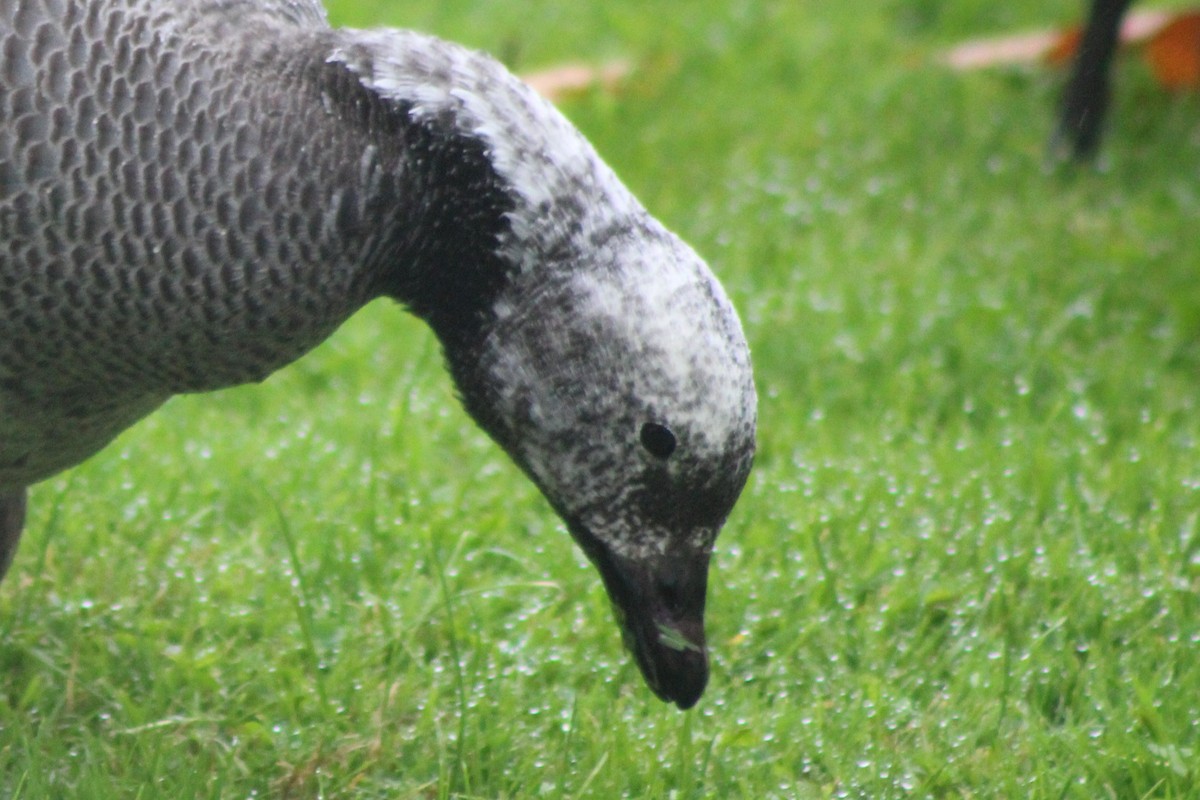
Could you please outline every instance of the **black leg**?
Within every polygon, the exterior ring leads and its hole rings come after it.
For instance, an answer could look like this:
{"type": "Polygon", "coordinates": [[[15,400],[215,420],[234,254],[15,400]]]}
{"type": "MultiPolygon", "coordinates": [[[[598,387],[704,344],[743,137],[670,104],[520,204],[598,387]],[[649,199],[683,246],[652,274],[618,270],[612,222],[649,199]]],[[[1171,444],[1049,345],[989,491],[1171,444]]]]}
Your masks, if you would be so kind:
{"type": "Polygon", "coordinates": [[[1082,38],[1071,76],[1065,92],[1059,122],[1052,144],[1052,152],[1057,156],[1074,158],[1080,160],[1092,157],[1099,143],[1109,102],[1109,79],[1111,62],[1117,46],[1121,21],[1132,0],[1094,0],[1082,38]]]}
{"type": "Polygon", "coordinates": [[[0,581],[4,577],[15,553],[24,526],[26,505],[26,488],[21,488],[0,493],[0,581]]]}

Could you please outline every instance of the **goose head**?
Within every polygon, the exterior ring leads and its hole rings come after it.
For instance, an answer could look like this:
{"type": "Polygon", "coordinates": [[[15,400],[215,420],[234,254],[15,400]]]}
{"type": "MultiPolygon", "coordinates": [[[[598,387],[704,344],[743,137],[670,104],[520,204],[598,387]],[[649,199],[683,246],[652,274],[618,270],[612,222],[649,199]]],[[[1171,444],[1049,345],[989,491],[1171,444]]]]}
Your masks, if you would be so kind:
{"type": "Polygon", "coordinates": [[[487,333],[472,367],[456,375],[466,408],[533,479],[600,572],[624,636],[649,686],[662,698],[690,708],[702,694],[708,676],[704,621],[707,574],[714,541],[747,479],[754,451],[755,398],[747,349],[730,306],[698,257],[685,244],[655,225],[626,229],[608,246],[572,257],[589,263],[558,266],[555,279],[514,290],[516,295],[487,333]]]}

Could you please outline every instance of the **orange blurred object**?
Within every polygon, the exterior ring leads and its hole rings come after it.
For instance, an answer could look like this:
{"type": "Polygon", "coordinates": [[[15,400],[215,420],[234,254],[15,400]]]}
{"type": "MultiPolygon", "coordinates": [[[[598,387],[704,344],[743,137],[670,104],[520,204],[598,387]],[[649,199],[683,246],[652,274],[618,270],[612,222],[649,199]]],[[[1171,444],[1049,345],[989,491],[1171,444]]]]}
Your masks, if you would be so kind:
{"type": "MultiPolygon", "coordinates": [[[[1137,49],[1144,54],[1155,78],[1165,89],[1176,91],[1200,91],[1200,10],[1171,12],[1153,9],[1141,9],[1125,16],[1120,30],[1119,39],[1123,49],[1137,49]]],[[[1046,30],[1010,36],[973,40],[963,43],[946,54],[946,61],[956,68],[969,69],[998,65],[1039,61],[1058,67],[1065,67],[1076,57],[1082,37],[1082,26],[1074,26],[1059,30],[1046,30]]]]}
{"type": "Polygon", "coordinates": [[[607,91],[614,91],[624,79],[628,77],[632,69],[628,61],[616,60],[597,67],[584,64],[566,64],[522,76],[523,80],[548,99],[555,102],[560,101],[572,95],[580,94],[597,87],[607,91]]]}
{"type": "Polygon", "coordinates": [[[1065,66],[1073,59],[1079,48],[1082,37],[1082,26],[1074,26],[1061,32],[1043,57],[1046,62],[1054,66],[1065,66]]]}
{"type": "Polygon", "coordinates": [[[1146,58],[1158,82],[1168,90],[1200,90],[1200,12],[1189,12],[1176,17],[1150,39],[1146,46],[1146,58]]]}

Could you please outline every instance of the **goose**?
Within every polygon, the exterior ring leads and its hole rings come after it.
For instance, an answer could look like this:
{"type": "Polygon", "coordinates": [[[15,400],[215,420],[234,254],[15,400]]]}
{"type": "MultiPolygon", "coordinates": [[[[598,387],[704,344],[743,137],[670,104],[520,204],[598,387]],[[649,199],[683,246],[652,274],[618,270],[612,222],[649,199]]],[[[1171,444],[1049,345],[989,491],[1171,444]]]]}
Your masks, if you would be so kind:
{"type": "Polygon", "coordinates": [[[259,381],[312,349],[372,298],[390,297],[430,326],[464,409],[535,484],[600,574],[625,642],[652,692],[686,710],[699,700],[710,674],[703,619],[713,543],[745,484],[755,452],[756,400],[748,345],[730,300],[702,259],[644,209],[579,133],[554,107],[485,54],[412,31],[333,29],[318,0],[0,0],[0,576],[10,563],[23,528],[28,487],[88,458],[171,397],[259,381]]]}

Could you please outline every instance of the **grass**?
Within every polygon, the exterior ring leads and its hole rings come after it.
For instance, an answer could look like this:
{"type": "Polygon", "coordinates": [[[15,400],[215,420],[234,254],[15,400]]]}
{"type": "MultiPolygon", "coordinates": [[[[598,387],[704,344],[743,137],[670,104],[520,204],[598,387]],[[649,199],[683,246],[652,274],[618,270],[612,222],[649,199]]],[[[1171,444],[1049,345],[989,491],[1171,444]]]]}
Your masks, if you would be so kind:
{"type": "Polygon", "coordinates": [[[581,96],[565,107],[650,208],[708,257],[743,312],[761,395],[760,456],[749,486],[719,544],[709,608],[714,678],[698,709],[685,715],[654,701],[621,648],[598,581],[538,495],[458,410],[430,334],[386,303],[369,307],[315,353],[260,386],[176,400],[86,464],[35,488],[26,541],[0,593],[0,798],[641,798],[1200,798],[1200,244],[1200,101],[1161,95],[1136,63],[1121,65],[1115,116],[1100,169],[1047,170],[1042,159],[1060,76],[1037,69],[950,74],[935,59],[956,40],[1072,19],[1079,2],[691,2],[471,2],[344,2],[333,14],[341,24],[414,26],[496,52],[517,69],[625,56],[641,66],[622,93],[581,96]]]}

